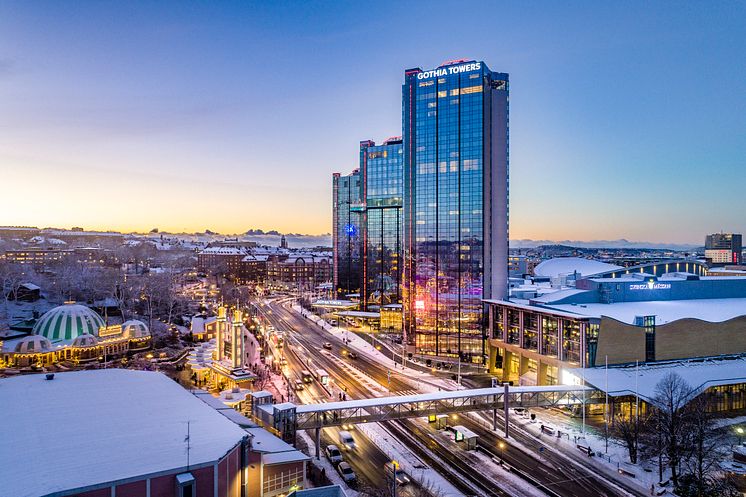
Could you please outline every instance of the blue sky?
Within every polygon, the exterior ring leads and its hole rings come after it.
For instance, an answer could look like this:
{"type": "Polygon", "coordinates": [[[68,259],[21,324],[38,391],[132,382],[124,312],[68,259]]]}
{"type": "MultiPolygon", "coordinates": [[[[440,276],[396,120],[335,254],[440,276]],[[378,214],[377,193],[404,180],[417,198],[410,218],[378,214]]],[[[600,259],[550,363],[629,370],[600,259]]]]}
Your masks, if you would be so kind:
{"type": "Polygon", "coordinates": [[[331,172],[348,172],[357,166],[358,141],[400,134],[400,95],[404,68],[432,68],[451,58],[483,59],[493,70],[511,73],[511,237],[542,239],[617,239],[701,243],[705,233],[723,230],[746,231],[746,66],[746,2],[617,2],[394,2],[390,3],[278,2],[5,2],[0,3],[0,166],[4,209],[0,209],[0,223],[89,228],[242,231],[251,228],[310,233],[330,232],[331,172]]]}

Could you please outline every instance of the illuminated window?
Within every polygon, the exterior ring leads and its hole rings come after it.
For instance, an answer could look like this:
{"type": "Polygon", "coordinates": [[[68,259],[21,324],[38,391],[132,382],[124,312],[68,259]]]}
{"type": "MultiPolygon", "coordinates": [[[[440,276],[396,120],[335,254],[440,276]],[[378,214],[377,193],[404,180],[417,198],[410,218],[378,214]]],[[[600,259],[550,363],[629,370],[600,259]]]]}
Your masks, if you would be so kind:
{"type": "Polygon", "coordinates": [[[480,93],[484,90],[483,89],[481,85],[477,85],[473,86],[464,88],[461,89],[461,93],[462,95],[475,93],[480,93]]]}

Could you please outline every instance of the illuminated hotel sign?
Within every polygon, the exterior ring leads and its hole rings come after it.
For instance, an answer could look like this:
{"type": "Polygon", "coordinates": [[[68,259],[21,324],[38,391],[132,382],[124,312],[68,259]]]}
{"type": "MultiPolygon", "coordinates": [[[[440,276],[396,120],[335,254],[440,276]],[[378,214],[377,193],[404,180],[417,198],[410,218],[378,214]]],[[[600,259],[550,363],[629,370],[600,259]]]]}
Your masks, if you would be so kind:
{"type": "Polygon", "coordinates": [[[479,70],[481,69],[481,62],[471,62],[473,63],[468,63],[457,65],[421,72],[417,74],[417,79],[420,80],[433,77],[438,77],[456,74],[479,70]]]}
{"type": "Polygon", "coordinates": [[[631,284],[629,288],[631,290],[663,290],[672,288],[670,283],[659,283],[649,282],[646,284],[631,284]]]}

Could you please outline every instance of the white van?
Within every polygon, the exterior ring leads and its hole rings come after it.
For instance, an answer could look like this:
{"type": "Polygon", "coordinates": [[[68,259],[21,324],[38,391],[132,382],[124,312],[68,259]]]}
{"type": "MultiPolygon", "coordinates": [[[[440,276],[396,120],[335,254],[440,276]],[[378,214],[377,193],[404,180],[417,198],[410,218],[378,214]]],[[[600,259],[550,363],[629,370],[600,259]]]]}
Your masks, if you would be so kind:
{"type": "Polygon", "coordinates": [[[339,437],[340,443],[344,449],[349,450],[354,450],[356,447],[354,439],[349,431],[339,431],[339,437]]]}

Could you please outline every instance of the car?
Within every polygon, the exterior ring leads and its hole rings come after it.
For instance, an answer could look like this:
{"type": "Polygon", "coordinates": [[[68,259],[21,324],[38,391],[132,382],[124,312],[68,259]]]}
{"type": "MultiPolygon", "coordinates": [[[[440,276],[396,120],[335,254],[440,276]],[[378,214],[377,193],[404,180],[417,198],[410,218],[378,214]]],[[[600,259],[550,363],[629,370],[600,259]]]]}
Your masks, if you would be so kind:
{"type": "Polygon", "coordinates": [[[324,349],[331,350],[332,348],[332,344],[329,342],[324,342],[322,346],[323,346],[324,349]]]}
{"type": "Polygon", "coordinates": [[[296,391],[300,391],[304,390],[304,382],[301,380],[295,380],[294,385],[294,390],[296,391]]]}
{"type": "MultiPolygon", "coordinates": [[[[396,471],[396,480],[398,486],[404,486],[410,483],[412,481],[405,472],[399,468],[396,471]]],[[[390,461],[384,465],[384,475],[389,482],[393,478],[394,472],[394,464],[390,461]]]]}
{"type": "Polygon", "coordinates": [[[353,360],[358,358],[358,356],[356,352],[350,351],[348,354],[349,359],[353,359],[353,360]]]}
{"type": "Polygon", "coordinates": [[[349,431],[344,430],[339,432],[339,439],[341,444],[345,450],[355,450],[356,446],[354,439],[349,431]]]}
{"type": "Polygon", "coordinates": [[[341,452],[337,446],[332,444],[327,446],[325,450],[326,456],[333,465],[340,463],[344,460],[341,452]]]}
{"type": "Polygon", "coordinates": [[[357,479],[356,475],[350,466],[347,462],[341,462],[337,465],[337,469],[340,475],[345,482],[345,483],[350,484],[354,483],[357,479]]]}

